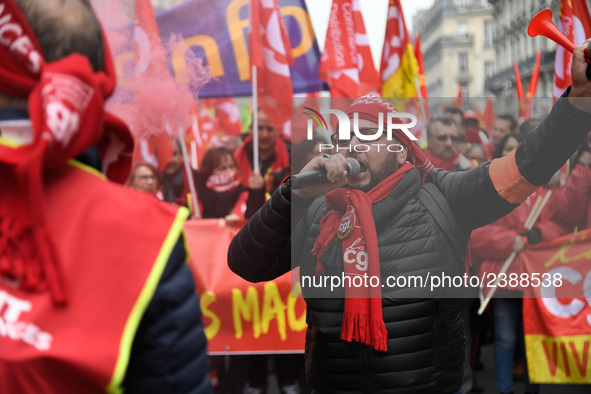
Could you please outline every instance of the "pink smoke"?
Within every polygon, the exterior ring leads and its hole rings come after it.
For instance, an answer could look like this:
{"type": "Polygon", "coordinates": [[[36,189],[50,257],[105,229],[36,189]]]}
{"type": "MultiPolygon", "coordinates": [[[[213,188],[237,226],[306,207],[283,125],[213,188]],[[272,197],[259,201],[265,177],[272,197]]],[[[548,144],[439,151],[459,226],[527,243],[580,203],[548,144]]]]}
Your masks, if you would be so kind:
{"type": "Polygon", "coordinates": [[[134,0],[92,0],[100,21],[107,21],[107,35],[115,63],[118,67],[118,88],[107,104],[107,109],[124,120],[130,127],[136,138],[146,138],[150,135],[164,132],[167,124],[174,136],[181,127],[184,131],[190,124],[190,104],[197,99],[197,91],[210,80],[210,69],[203,65],[202,59],[196,58],[192,52],[187,50],[180,35],[173,35],[169,38],[162,38],[167,47],[156,45],[150,48],[149,59],[145,59],[147,66],[140,74],[136,69],[136,62],[139,57],[137,44],[134,40],[133,28],[122,29],[121,26],[132,24],[134,16],[134,0]],[[185,55],[186,67],[182,74],[173,76],[167,66],[167,59],[174,48],[178,51],[180,47],[185,55]]]}

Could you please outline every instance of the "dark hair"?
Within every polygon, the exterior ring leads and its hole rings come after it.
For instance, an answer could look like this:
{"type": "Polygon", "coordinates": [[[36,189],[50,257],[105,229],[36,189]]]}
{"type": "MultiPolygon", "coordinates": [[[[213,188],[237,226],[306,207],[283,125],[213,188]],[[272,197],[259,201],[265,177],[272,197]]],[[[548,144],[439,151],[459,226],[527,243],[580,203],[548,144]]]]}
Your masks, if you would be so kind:
{"type": "Polygon", "coordinates": [[[524,135],[520,133],[516,133],[512,132],[504,136],[499,142],[493,154],[493,159],[502,157],[502,151],[504,150],[506,143],[509,138],[513,138],[515,139],[520,143],[525,139],[524,135]]]}
{"type": "Polygon", "coordinates": [[[201,162],[197,177],[198,177],[200,183],[204,185],[206,184],[208,178],[212,175],[215,168],[221,163],[223,158],[227,156],[230,156],[233,162],[237,165],[236,161],[234,157],[231,152],[224,147],[215,147],[209,149],[205,154],[201,162]]]}
{"type": "Polygon", "coordinates": [[[517,121],[513,115],[507,113],[505,114],[498,115],[496,119],[501,119],[510,121],[511,125],[511,132],[514,132],[517,126],[517,121]]]}
{"type": "Polygon", "coordinates": [[[464,114],[463,110],[457,107],[453,107],[453,106],[451,107],[446,107],[446,108],[445,112],[451,114],[456,114],[461,116],[462,122],[464,122],[465,118],[464,119],[464,114]]]}
{"type": "Polygon", "coordinates": [[[519,132],[527,136],[530,132],[534,130],[541,122],[543,120],[535,118],[530,119],[525,121],[520,125],[519,132]]]}
{"type": "Polygon", "coordinates": [[[457,122],[453,116],[445,114],[439,114],[431,117],[430,118],[426,128],[427,132],[427,138],[432,137],[433,129],[433,125],[438,122],[446,126],[455,125],[457,131],[459,136],[460,128],[457,122]]]}
{"type": "Polygon", "coordinates": [[[88,58],[95,72],[103,69],[104,64],[103,41],[99,23],[88,1],[80,0],[14,0],[29,23],[36,36],[46,61],[50,62],[58,60],[74,53],[78,53],[88,58]]]}

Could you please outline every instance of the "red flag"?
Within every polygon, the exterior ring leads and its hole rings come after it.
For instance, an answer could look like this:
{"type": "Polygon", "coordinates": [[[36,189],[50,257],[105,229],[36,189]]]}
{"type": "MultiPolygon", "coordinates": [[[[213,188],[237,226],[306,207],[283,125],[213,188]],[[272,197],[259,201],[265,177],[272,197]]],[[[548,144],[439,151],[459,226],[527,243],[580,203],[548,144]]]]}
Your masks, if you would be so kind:
{"type": "MultiPolygon", "coordinates": [[[[175,84],[167,65],[165,52],[160,37],[152,6],[150,0],[135,0],[135,19],[134,33],[136,46],[135,55],[135,66],[136,84],[140,85],[158,80],[166,83],[175,84]]],[[[151,123],[150,128],[160,130],[159,132],[142,135],[137,139],[136,148],[139,152],[134,152],[134,157],[153,164],[161,172],[172,156],[172,149],[171,136],[166,132],[161,119],[153,119],[153,115],[144,116],[146,122],[158,122],[157,126],[151,123]]],[[[143,100],[150,99],[137,94],[136,105],[141,106],[143,100]]],[[[147,125],[135,125],[147,129],[147,125]]]]}
{"type": "Polygon", "coordinates": [[[531,99],[525,98],[521,79],[517,62],[514,62],[514,67],[516,82],[516,88],[518,100],[518,109],[519,117],[518,122],[520,124],[527,120],[531,117],[531,99]]]}
{"type": "Polygon", "coordinates": [[[415,56],[417,60],[419,69],[419,84],[421,96],[425,98],[428,97],[424,64],[421,45],[420,38],[420,34],[416,33],[415,37],[414,46],[414,50],[415,56]]]}
{"type": "Polygon", "coordinates": [[[382,84],[382,95],[385,97],[417,97],[417,81],[419,73],[419,68],[414,53],[406,25],[401,5],[400,0],[389,0],[388,16],[380,69],[382,84]]]}
{"type": "Polygon", "coordinates": [[[285,132],[289,131],[290,110],[293,91],[289,66],[293,64],[294,60],[291,50],[291,46],[277,0],[251,0],[251,31],[249,37],[251,65],[257,66],[257,89],[259,106],[277,128],[285,132]]]}
{"type": "MultiPolygon", "coordinates": [[[[559,29],[568,39],[576,45],[583,43],[587,37],[591,37],[591,18],[585,0],[561,0],[560,4],[559,23],[559,29]]],[[[572,62],[572,54],[561,46],[557,45],[554,78],[554,89],[553,94],[555,99],[561,96],[564,91],[572,82],[570,66],[572,62]]]]}
{"type": "Polygon", "coordinates": [[[359,84],[359,95],[365,95],[370,93],[374,94],[378,94],[380,87],[380,79],[374,63],[370,48],[368,36],[367,36],[360,7],[359,0],[353,0],[353,10],[355,33],[355,40],[357,48],[358,56],[359,84]]]}
{"type": "Polygon", "coordinates": [[[460,108],[463,109],[462,90],[462,86],[460,83],[458,86],[457,98],[453,101],[451,105],[454,107],[460,108]]]}
{"type": "Polygon", "coordinates": [[[524,95],[522,83],[520,76],[520,75],[517,62],[514,62],[514,70],[516,79],[516,83],[517,97],[524,97],[524,95]]]}
{"type": "Polygon", "coordinates": [[[150,0],[135,0],[135,17],[134,36],[136,45],[135,58],[135,74],[138,76],[144,73],[151,77],[168,77],[172,78],[166,62],[166,55],[160,37],[158,28],[150,0]]]}
{"type": "Polygon", "coordinates": [[[330,87],[330,92],[332,97],[356,97],[360,95],[359,66],[359,61],[355,36],[355,23],[352,0],[333,0],[323,53],[322,53],[319,71],[319,78],[328,83],[330,87]]]}
{"type": "Polygon", "coordinates": [[[216,118],[219,124],[221,130],[225,136],[239,136],[242,132],[242,126],[241,122],[240,111],[233,97],[228,97],[226,98],[210,98],[201,100],[202,107],[207,108],[214,109],[216,118]]]}
{"type": "Polygon", "coordinates": [[[541,52],[537,51],[536,59],[535,64],[529,84],[528,88],[528,92],[526,93],[526,97],[534,97],[537,89],[537,85],[539,80],[540,68],[541,52]]]}
{"type": "Polygon", "coordinates": [[[494,121],[496,118],[496,114],[494,110],[494,106],[492,100],[492,96],[488,95],[486,101],[485,109],[482,117],[485,129],[489,137],[490,136],[494,126],[494,121]]]}

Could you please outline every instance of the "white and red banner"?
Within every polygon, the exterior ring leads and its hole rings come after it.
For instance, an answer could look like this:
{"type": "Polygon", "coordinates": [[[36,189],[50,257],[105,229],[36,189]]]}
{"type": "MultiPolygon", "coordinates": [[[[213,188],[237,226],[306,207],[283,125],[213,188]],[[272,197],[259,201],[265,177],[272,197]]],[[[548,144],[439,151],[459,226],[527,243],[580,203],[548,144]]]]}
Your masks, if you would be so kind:
{"type": "Polygon", "coordinates": [[[294,64],[291,45],[277,0],[250,0],[251,7],[250,58],[251,66],[257,66],[257,86],[259,106],[279,131],[283,131],[286,136],[290,134],[289,127],[291,100],[293,93],[290,70],[290,66],[294,64]]]}
{"type": "Polygon", "coordinates": [[[332,97],[356,97],[370,93],[378,93],[380,82],[374,63],[369,45],[369,40],[366,33],[358,0],[333,0],[326,37],[324,50],[322,54],[318,77],[329,84],[332,97]]]}
{"type": "Polygon", "coordinates": [[[205,333],[208,339],[208,349],[210,354],[275,353],[301,353],[304,349],[306,327],[306,308],[304,299],[297,296],[301,294],[299,282],[292,283],[292,274],[288,273],[272,281],[257,283],[249,283],[230,271],[227,264],[227,251],[231,241],[240,228],[227,226],[223,219],[205,219],[186,222],[185,231],[190,257],[190,265],[196,279],[197,291],[200,297],[205,333]]]}
{"type": "Polygon", "coordinates": [[[563,236],[551,242],[523,250],[520,255],[532,280],[537,273],[540,280],[539,286],[530,287],[533,291],[532,298],[525,298],[523,305],[525,341],[530,381],[537,383],[591,383],[591,234],[591,229],[563,236]]]}
{"type": "MultiPolygon", "coordinates": [[[[588,37],[591,37],[591,20],[585,0],[561,0],[559,11],[559,30],[572,42],[576,45],[583,43],[588,37]]],[[[553,95],[555,99],[561,96],[566,89],[572,82],[571,74],[572,54],[560,45],[557,45],[554,76],[554,86],[553,95]]]]}

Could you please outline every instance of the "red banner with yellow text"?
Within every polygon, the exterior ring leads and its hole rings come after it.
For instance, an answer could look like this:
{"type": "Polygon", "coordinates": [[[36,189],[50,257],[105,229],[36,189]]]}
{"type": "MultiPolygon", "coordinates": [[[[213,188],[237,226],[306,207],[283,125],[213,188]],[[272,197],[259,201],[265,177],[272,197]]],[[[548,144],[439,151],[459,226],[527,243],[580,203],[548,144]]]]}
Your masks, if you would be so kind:
{"type": "Polygon", "coordinates": [[[591,383],[591,362],[590,358],[591,334],[591,228],[584,231],[560,237],[554,241],[520,252],[529,273],[548,274],[538,287],[533,288],[533,298],[525,298],[523,307],[526,350],[530,381],[537,383],[574,384],[591,383]]]}
{"type": "Polygon", "coordinates": [[[186,222],[185,228],[191,268],[195,276],[197,291],[200,297],[204,325],[210,354],[295,353],[303,353],[306,327],[305,299],[297,296],[301,293],[299,283],[291,284],[291,278],[300,276],[288,273],[272,281],[259,283],[249,283],[230,271],[227,264],[227,252],[230,242],[240,228],[227,226],[224,220],[217,218],[186,222]]]}

